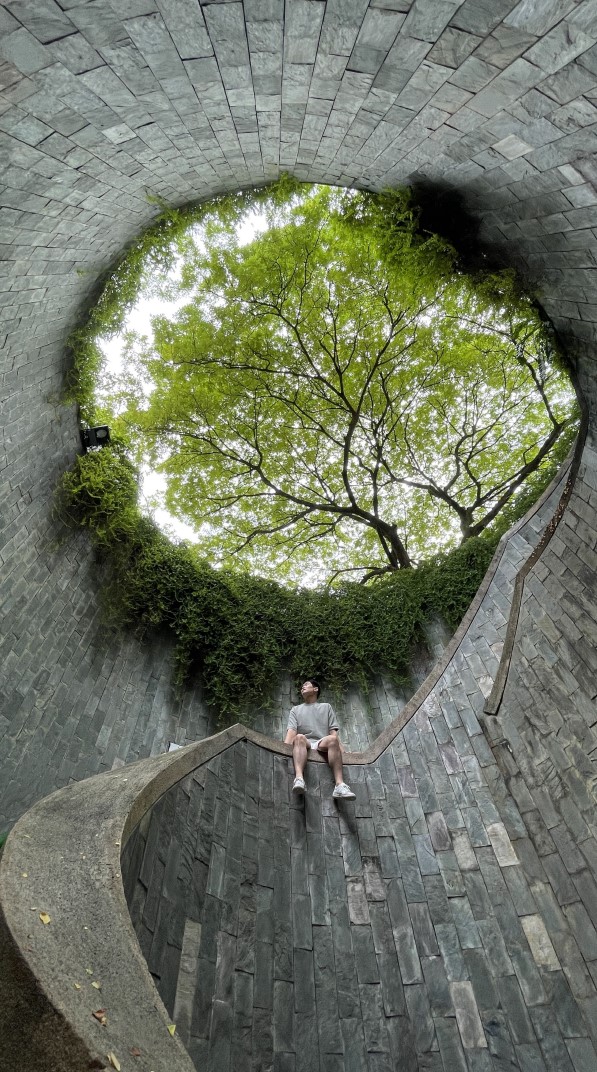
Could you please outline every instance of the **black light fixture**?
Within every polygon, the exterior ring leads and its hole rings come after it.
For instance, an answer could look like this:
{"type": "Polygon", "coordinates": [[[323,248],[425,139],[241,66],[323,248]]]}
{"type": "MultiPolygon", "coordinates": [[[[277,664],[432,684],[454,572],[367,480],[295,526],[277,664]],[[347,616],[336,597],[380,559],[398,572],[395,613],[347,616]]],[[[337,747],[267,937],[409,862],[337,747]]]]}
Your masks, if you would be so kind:
{"type": "Polygon", "coordinates": [[[110,439],[110,431],[108,426],[98,426],[91,428],[81,429],[81,438],[83,446],[85,452],[92,447],[102,447],[109,443],[110,439]]]}

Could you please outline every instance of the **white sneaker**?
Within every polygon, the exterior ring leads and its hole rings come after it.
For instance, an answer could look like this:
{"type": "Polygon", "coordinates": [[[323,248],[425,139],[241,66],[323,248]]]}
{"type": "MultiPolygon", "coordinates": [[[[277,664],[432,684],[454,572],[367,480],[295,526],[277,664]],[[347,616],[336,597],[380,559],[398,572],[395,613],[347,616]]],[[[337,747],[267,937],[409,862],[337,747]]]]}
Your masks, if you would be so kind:
{"type": "Polygon", "coordinates": [[[345,782],[339,783],[341,784],[336,785],[332,794],[334,798],[344,798],[342,799],[352,800],[356,799],[356,795],[345,782]]]}
{"type": "Polygon", "coordinates": [[[304,779],[300,777],[295,777],[292,789],[292,792],[298,795],[302,795],[305,793],[306,787],[304,779]]]}

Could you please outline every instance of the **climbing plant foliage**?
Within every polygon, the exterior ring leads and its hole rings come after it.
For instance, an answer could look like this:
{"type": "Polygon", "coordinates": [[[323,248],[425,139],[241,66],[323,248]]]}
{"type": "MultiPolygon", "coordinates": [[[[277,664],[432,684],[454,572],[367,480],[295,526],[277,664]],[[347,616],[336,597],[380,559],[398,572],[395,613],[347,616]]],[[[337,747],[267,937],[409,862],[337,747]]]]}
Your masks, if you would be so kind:
{"type": "MultiPolygon", "coordinates": [[[[139,508],[138,476],[125,438],[101,450],[82,455],[62,479],[58,513],[73,526],[90,531],[103,569],[105,614],[111,625],[143,633],[168,630],[175,638],[176,676],[181,686],[200,671],[207,699],[223,726],[238,719],[249,722],[256,709],[265,705],[282,670],[287,669],[298,679],[317,674],[329,689],[342,689],[354,683],[366,687],[374,674],[383,673],[398,685],[406,680],[414,646],[422,640],[424,623],[437,616],[455,630],[486,572],[501,532],[529,507],[529,492],[523,488],[482,536],[472,536],[462,546],[364,585],[345,582],[333,590],[297,590],[238,571],[213,568],[194,545],[172,542],[139,508]]],[[[98,419],[93,393],[100,355],[97,336],[118,332],[139,291],[155,269],[165,270],[185,247],[189,223],[215,214],[214,228],[241,218],[247,207],[266,197],[287,198],[298,185],[286,178],[272,189],[234,195],[203,205],[163,212],[157,222],[135,242],[109,275],[103,292],[85,325],[71,336],[74,364],[70,390],[87,420],[98,419]]],[[[427,286],[459,269],[456,251],[436,236],[421,233],[411,194],[396,191],[375,197],[357,194],[352,203],[352,225],[376,229],[388,259],[400,256],[427,286]]],[[[514,308],[528,304],[511,273],[494,274],[478,281],[488,303],[499,299],[514,308]]],[[[535,499],[551,479],[571,443],[575,428],[570,424],[541,472],[535,474],[532,495],[535,499]]]]}
{"type": "Polygon", "coordinates": [[[173,543],[151,520],[141,515],[137,503],[138,490],[134,470],[119,444],[81,456],[62,480],[59,513],[72,524],[91,532],[105,570],[104,605],[110,624],[142,634],[165,629],[175,637],[176,681],[182,686],[199,671],[205,684],[205,696],[224,726],[239,719],[249,721],[257,708],[265,706],[281,671],[289,669],[297,680],[316,672],[330,690],[358,684],[365,688],[375,674],[383,673],[397,685],[405,683],[414,646],[421,641],[423,624],[438,615],[454,630],[464,615],[488,567],[500,534],[473,538],[451,552],[437,556],[415,570],[402,570],[367,586],[352,582],[336,590],[292,590],[276,583],[229,570],[217,570],[199,557],[192,545],[173,543]]]}

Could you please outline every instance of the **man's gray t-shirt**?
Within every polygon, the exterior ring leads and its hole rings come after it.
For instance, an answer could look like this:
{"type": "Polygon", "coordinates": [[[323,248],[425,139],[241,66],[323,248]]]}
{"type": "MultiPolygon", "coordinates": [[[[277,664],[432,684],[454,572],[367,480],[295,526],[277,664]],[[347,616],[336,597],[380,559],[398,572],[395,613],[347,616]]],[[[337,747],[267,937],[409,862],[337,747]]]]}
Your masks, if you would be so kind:
{"type": "Polygon", "coordinates": [[[325,702],[317,702],[313,703],[302,703],[291,708],[288,723],[288,729],[304,734],[308,740],[318,741],[329,735],[332,730],[339,730],[339,726],[332,706],[325,702]]]}

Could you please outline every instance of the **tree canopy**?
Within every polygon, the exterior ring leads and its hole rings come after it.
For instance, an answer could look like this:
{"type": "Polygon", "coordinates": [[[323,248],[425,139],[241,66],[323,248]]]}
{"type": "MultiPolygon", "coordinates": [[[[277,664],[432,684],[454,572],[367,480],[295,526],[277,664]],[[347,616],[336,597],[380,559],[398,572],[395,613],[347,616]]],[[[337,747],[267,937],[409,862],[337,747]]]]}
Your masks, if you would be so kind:
{"type": "Polygon", "coordinates": [[[554,448],[568,442],[575,422],[570,381],[553,360],[553,341],[531,303],[517,295],[508,276],[483,291],[453,269],[450,255],[432,235],[416,239],[406,199],[291,186],[260,203],[268,226],[247,243],[238,232],[239,213],[214,215],[182,269],[182,282],[190,300],[173,319],[153,318],[153,338],[128,337],[128,382],[114,386],[108,403],[138,456],[166,473],[168,509],[197,529],[200,552],[214,562],[242,564],[257,573],[299,581],[306,576],[365,580],[415,565],[441,548],[487,532],[531,480],[551,466],[554,448]]]}

